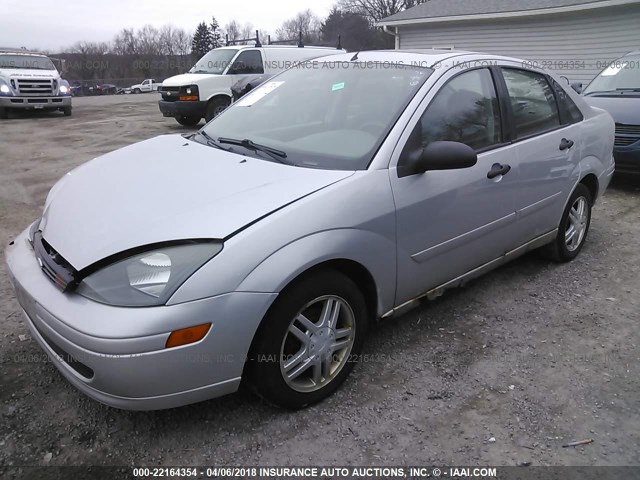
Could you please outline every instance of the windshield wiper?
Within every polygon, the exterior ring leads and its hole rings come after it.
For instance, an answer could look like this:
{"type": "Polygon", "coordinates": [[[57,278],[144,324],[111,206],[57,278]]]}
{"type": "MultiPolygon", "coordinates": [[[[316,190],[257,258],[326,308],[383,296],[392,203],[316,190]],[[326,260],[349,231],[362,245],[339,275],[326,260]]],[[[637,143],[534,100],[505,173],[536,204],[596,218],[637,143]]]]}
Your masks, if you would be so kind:
{"type": "Polygon", "coordinates": [[[594,91],[585,93],[584,96],[608,95],[622,95],[626,92],[640,92],[640,88],[618,88],[614,90],[594,91]]]}
{"type": "Polygon", "coordinates": [[[226,151],[231,152],[232,150],[231,148],[225,147],[218,141],[217,141],[209,135],[203,130],[199,130],[199,131],[194,134],[194,135],[198,134],[202,136],[206,139],[207,145],[216,148],[226,151]]]}
{"type": "Polygon", "coordinates": [[[256,143],[249,139],[237,139],[221,137],[217,140],[221,143],[225,143],[229,144],[242,146],[248,149],[265,153],[272,157],[275,160],[281,163],[289,165],[293,165],[292,163],[284,160],[287,156],[286,152],[267,146],[256,143]]]}

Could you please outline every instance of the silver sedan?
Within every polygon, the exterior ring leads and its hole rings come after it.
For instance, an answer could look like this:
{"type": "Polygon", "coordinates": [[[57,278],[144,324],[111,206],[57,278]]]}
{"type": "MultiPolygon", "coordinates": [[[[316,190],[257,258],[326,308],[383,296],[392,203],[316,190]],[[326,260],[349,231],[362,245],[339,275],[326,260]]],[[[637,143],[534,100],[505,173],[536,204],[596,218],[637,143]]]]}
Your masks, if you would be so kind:
{"type": "Polygon", "coordinates": [[[5,252],[10,274],[31,333],[66,378],[88,396],[106,404],[125,409],[160,409],[191,403],[234,392],[244,380],[269,401],[290,409],[318,402],[337,389],[359,359],[368,327],[377,319],[398,313],[424,296],[432,298],[530,250],[540,248],[553,260],[565,262],[577,257],[586,240],[594,203],[604,192],[613,173],[614,122],[606,112],[590,107],[558,78],[519,60],[473,53],[387,51],[340,55],[301,64],[269,80],[194,134],[162,136],[112,152],[69,172],[50,190],[42,216],[15,239],[5,252]]]}

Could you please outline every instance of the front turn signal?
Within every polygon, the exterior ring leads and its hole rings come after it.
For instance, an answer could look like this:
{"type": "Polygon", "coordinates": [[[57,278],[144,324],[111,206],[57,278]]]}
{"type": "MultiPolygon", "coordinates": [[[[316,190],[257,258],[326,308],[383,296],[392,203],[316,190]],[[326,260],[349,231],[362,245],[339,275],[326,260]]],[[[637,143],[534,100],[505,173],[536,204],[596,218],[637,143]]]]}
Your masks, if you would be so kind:
{"type": "Polygon", "coordinates": [[[207,323],[174,331],[168,337],[165,347],[170,348],[186,345],[200,341],[207,334],[211,327],[211,323],[207,323]]]}

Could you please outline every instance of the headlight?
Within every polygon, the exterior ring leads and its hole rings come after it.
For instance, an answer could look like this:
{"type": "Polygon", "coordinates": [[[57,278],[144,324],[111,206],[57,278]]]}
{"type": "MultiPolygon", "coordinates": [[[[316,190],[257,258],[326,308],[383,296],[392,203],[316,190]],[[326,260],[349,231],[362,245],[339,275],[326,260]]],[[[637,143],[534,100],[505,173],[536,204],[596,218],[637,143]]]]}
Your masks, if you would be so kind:
{"type": "Polygon", "coordinates": [[[9,86],[3,83],[0,83],[0,93],[7,94],[11,93],[9,86]]]}
{"type": "Polygon", "coordinates": [[[162,305],[166,303],[173,293],[198,269],[222,250],[223,246],[220,242],[195,242],[162,248],[135,255],[108,265],[83,279],[75,292],[95,301],[114,306],[138,307],[162,305]]]}
{"type": "Polygon", "coordinates": [[[64,94],[68,93],[69,90],[67,86],[63,85],[61,85],[59,91],[64,94]]]}

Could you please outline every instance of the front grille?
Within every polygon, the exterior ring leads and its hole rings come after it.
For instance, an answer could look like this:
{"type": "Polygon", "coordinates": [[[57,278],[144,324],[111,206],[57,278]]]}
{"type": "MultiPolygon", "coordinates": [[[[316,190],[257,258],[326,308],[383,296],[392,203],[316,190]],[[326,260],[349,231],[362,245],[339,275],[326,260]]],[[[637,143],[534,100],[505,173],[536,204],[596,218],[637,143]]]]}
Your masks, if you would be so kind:
{"type": "Polygon", "coordinates": [[[160,91],[163,100],[166,101],[177,101],[179,98],[180,91],[180,87],[171,87],[167,86],[169,87],[160,87],[159,91],[160,91]]]}
{"type": "Polygon", "coordinates": [[[73,290],[77,285],[77,271],[52,247],[43,238],[41,232],[37,231],[33,237],[33,245],[36,257],[45,275],[55,283],[63,292],[73,290]]]}
{"type": "Polygon", "coordinates": [[[616,136],[615,138],[614,145],[617,146],[629,146],[639,141],[640,141],[640,137],[620,137],[616,136]]]}
{"type": "Polygon", "coordinates": [[[640,125],[628,125],[616,123],[615,127],[615,131],[616,135],[635,135],[640,137],[640,125]]]}
{"type": "Polygon", "coordinates": [[[53,80],[49,79],[17,79],[17,85],[19,94],[24,95],[52,95],[54,90],[53,80]]]}

